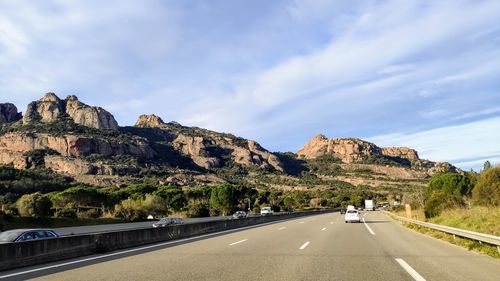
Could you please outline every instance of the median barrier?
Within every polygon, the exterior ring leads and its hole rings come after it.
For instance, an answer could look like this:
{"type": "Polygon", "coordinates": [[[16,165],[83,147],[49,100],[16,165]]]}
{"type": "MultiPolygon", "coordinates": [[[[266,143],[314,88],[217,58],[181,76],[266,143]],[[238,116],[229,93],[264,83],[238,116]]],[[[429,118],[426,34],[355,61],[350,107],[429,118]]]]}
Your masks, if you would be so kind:
{"type": "Polygon", "coordinates": [[[145,228],[129,230],[112,231],[89,234],[68,236],[52,239],[0,244],[0,271],[41,264],[84,256],[139,246],[147,244],[162,242],[191,237],[227,230],[305,216],[318,214],[335,211],[333,208],[328,210],[308,211],[277,215],[252,217],[241,219],[217,221],[212,221],[179,225],[174,225],[161,228],[145,228]]]}

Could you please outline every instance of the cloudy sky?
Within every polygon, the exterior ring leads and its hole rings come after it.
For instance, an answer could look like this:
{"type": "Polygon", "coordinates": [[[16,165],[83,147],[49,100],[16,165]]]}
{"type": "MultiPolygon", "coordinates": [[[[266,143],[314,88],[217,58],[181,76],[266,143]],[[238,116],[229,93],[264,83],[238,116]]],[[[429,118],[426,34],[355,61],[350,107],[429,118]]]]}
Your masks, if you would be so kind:
{"type": "Polygon", "coordinates": [[[113,113],[121,125],[133,125],[139,114],[155,113],[165,120],[227,132],[256,140],[271,151],[295,151],[318,132],[331,137],[358,137],[386,146],[407,146],[417,149],[422,157],[437,161],[448,161],[465,169],[479,168],[485,160],[500,164],[500,1],[461,0],[425,1],[328,1],[324,0],[298,1],[237,0],[133,1],[22,1],[0,0],[0,102],[14,102],[23,112],[27,103],[50,91],[62,97],[73,93],[88,104],[102,106],[113,113]]]}

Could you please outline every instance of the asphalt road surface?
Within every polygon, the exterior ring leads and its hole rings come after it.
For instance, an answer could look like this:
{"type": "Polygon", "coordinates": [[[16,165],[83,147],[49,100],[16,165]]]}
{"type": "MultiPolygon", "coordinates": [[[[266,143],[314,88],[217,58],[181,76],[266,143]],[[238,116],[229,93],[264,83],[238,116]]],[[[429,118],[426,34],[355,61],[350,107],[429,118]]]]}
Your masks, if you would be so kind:
{"type": "Polygon", "coordinates": [[[0,273],[0,279],[7,274],[11,280],[35,278],[35,280],[234,280],[417,280],[496,280],[500,280],[500,261],[421,234],[405,228],[380,212],[367,212],[365,218],[366,223],[345,224],[342,215],[333,213],[304,217],[216,235],[209,235],[196,239],[187,239],[177,242],[169,242],[125,251],[62,262],[0,273]]]}

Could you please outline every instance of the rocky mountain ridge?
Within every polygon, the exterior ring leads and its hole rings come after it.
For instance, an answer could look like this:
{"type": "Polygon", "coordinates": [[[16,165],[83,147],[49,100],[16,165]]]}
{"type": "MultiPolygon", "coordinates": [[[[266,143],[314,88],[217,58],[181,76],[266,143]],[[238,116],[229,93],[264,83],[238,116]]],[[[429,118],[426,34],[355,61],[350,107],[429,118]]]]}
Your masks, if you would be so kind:
{"type": "Polygon", "coordinates": [[[195,127],[187,127],[174,122],[166,123],[157,115],[140,115],[134,127],[119,127],[112,114],[99,107],[89,106],[79,101],[75,95],[62,100],[53,93],[48,93],[39,100],[29,104],[23,117],[13,104],[0,104],[0,165],[12,165],[19,169],[42,168],[73,177],[79,182],[102,186],[137,181],[146,176],[163,178],[162,182],[184,185],[195,184],[201,181],[211,182],[238,181],[267,184],[255,181],[255,175],[268,175],[273,172],[278,178],[302,177],[300,173],[290,174],[291,166],[319,177],[331,175],[330,170],[344,171],[342,176],[338,176],[337,180],[352,176],[361,170],[390,177],[421,180],[437,170],[455,169],[450,165],[443,165],[420,159],[416,151],[409,148],[381,148],[372,143],[357,139],[328,139],[322,135],[316,136],[295,154],[271,153],[256,142],[225,133],[221,133],[195,127]],[[321,164],[323,170],[311,169],[317,159],[326,156],[332,157],[332,161],[321,164]],[[386,167],[397,165],[396,169],[386,167]]]}

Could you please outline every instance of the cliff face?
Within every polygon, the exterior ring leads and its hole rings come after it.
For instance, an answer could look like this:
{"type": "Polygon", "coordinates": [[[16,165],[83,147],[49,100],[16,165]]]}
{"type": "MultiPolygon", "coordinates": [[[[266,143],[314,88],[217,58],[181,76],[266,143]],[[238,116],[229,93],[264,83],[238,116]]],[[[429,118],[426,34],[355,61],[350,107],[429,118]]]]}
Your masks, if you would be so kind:
{"type": "Polygon", "coordinates": [[[364,157],[384,156],[407,159],[408,160],[419,160],[418,153],[412,149],[404,147],[399,147],[381,148],[372,143],[354,138],[329,139],[320,134],[316,136],[307,143],[297,152],[298,156],[304,159],[313,159],[325,155],[332,156],[339,159],[344,163],[351,163],[361,161],[364,157]]]}
{"type": "Polygon", "coordinates": [[[17,121],[21,119],[22,117],[21,113],[18,112],[16,106],[10,103],[1,103],[0,106],[0,125],[3,124],[17,121]]]}
{"type": "Polygon", "coordinates": [[[75,123],[84,126],[99,129],[107,129],[116,130],[118,129],[118,125],[112,114],[99,107],[92,107],[80,102],[76,96],[69,96],[64,100],[59,99],[54,93],[48,93],[38,101],[31,102],[28,106],[24,117],[23,118],[23,123],[26,124],[37,122],[48,123],[54,122],[62,118],[67,117],[71,118],[75,123]]]}
{"type": "Polygon", "coordinates": [[[299,157],[306,159],[312,159],[326,155],[332,156],[339,159],[345,163],[350,163],[358,161],[364,157],[378,155],[382,155],[382,150],[377,146],[372,143],[357,139],[329,139],[322,135],[317,135],[302,147],[297,153],[299,157]]]}
{"type": "Polygon", "coordinates": [[[239,138],[226,134],[219,133],[203,129],[186,127],[173,123],[165,123],[158,117],[154,115],[141,115],[136,123],[136,127],[147,128],[157,128],[173,136],[172,146],[176,150],[192,159],[195,164],[206,169],[211,169],[220,168],[229,159],[237,164],[246,167],[257,167],[263,169],[267,169],[283,171],[283,166],[277,157],[263,148],[256,142],[239,138]]]}

